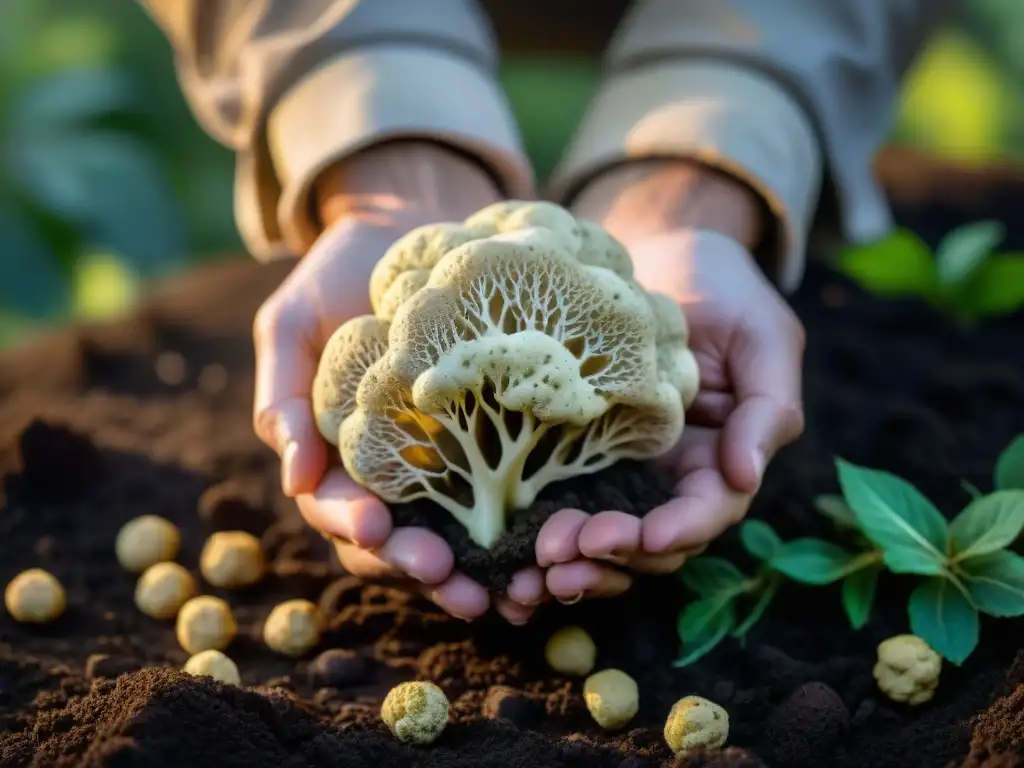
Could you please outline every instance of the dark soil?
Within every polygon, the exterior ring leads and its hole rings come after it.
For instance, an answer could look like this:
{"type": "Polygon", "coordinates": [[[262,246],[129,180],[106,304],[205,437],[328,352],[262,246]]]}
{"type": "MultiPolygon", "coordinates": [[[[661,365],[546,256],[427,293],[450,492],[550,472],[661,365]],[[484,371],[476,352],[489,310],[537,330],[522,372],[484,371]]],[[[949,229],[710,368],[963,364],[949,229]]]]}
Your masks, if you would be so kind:
{"type": "Polygon", "coordinates": [[[517,571],[536,562],[534,545],[541,527],[548,518],[560,509],[571,508],[594,514],[607,510],[617,510],[641,517],[649,511],[672,498],[672,483],[667,476],[648,463],[621,462],[599,473],[553,484],[544,489],[530,509],[517,514],[513,524],[491,549],[483,549],[471,540],[466,530],[449,515],[426,499],[393,507],[393,518],[402,526],[425,526],[437,531],[451,544],[459,570],[495,592],[506,589],[517,571]]]}
{"type": "MultiPolygon", "coordinates": [[[[26,628],[0,613],[0,766],[301,768],[305,766],[470,768],[476,766],[651,768],[675,764],[660,735],[670,704],[686,694],[703,695],[727,707],[732,722],[729,749],[688,756],[678,766],[1004,768],[1024,764],[1024,621],[985,622],[981,645],[962,669],[947,665],[935,700],[913,710],[880,697],[871,676],[875,645],[906,627],[904,580],[883,582],[876,615],[861,633],[849,630],[833,589],[799,589],[784,594],[743,648],[729,642],[691,668],[676,670],[675,616],[686,597],[673,577],[642,582],[624,598],[545,608],[532,624],[518,629],[491,617],[474,625],[448,618],[420,600],[340,574],[320,537],[308,531],[278,488],[275,459],[251,434],[252,387],[249,321],[259,302],[285,271],[237,261],[168,285],[137,316],[117,325],[62,331],[0,358],[0,470],[6,474],[0,525],[0,583],[32,565],[51,569],[67,587],[70,608],[54,625],[26,628]],[[143,618],[132,606],[133,579],[118,568],[113,553],[114,534],[126,519],[149,511],[167,516],[183,529],[182,562],[194,569],[204,537],[214,530],[243,526],[260,534],[273,568],[259,587],[230,595],[241,630],[228,653],[238,662],[246,689],[224,686],[177,672],[187,656],[176,646],[171,624],[143,618]],[[629,730],[604,734],[589,720],[577,681],[552,676],[543,663],[541,647],[554,626],[579,622],[595,636],[601,665],[623,668],[639,682],[642,708],[629,730]],[[453,721],[435,746],[415,749],[395,742],[377,718],[382,695],[398,681],[417,677],[437,682],[452,700],[453,721]],[[321,649],[331,654],[296,662],[273,655],[259,640],[262,621],[276,602],[293,596],[317,600],[330,620],[321,649]]],[[[829,534],[810,508],[814,495],[835,490],[833,455],[907,476],[951,514],[966,501],[961,477],[987,489],[995,455],[1024,425],[1024,313],[967,330],[913,301],[877,301],[821,267],[813,267],[794,302],[809,331],[806,371],[807,434],[773,463],[752,515],[770,518],[784,536],[829,534]]],[[[590,505],[615,505],[635,480],[625,474],[582,486],[590,505]],[[602,502],[599,484],[616,485],[619,493],[602,502]]],[[[930,241],[963,220],[909,211],[930,241]]],[[[1024,184],[985,195],[1020,208],[1024,184]]],[[[1007,221],[1016,248],[1024,239],[1020,218],[1007,221]]],[[[967,207],[963,218],[982,218],[992,209],[967,207]]],[[[719,546],[735,551],[732,535],[719,546]]]]}

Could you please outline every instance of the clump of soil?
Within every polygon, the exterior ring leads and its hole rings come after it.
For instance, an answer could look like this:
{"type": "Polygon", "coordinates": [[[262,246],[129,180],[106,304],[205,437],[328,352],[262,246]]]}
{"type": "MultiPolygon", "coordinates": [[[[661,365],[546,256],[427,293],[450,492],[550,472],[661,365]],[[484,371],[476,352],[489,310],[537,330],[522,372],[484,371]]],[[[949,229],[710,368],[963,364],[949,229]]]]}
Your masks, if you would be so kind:
{"type": "Polygon", "coordinates": [[[534,545],[541,527],[552,514],[564,508],[578,509],[591,514],[613,509],[640,517],[672,498],[673,485],[665,473],[658,470],[650,463],[622,461],[599,473],[553,484],[544,489],[529,509],[517,514],[511,526],[491,549],[482,548],[472,541],[466,530],[446,512],[426,499],[395,506],[393,516],[398,525],[428,527],[438,532],[451,544],[458,568],[465,574],[492,590],[499,592],[505,590],[517,571],[536,562],[534,545]]]}
{"type": "MultiPolygon", "coordinates": [[[[877,642],[906,628],[906,579],[886,578],[871,623],[859,633],[848,629],[835,589],[787,588],[743,648],[729,641],[693,667],[677,669],[676,613],[688,597],[675,577],[640,579],[632,592],[619,599],[549,607],[526,627],[512,627],[493,616],[472,624],[449,618],[421,600],[347,577],[280,491],[275,458],[252,434],[249,410],[253,392],[250,320],[260,300],[280,281],[287,266],[265,268],[242,262],[222,265],[166,286],[136,316],[115,325],[61,331],[0,358],[0,469],[3,473],[0,583],[31,566],[46,568],[66,585],[69,610],[50,626],[22,626],[0,613],[0,765],[33,767],[316,766],[499,766],[628,768],[821,765],[842,768],[983,768],[1022,766],[1024,620],[985,622],[980,647],[961,668],[946,664],[936,699],[915,709],[882,698],[870,676],[877,642]],[[208,590],[231,601],[240,629],[228,652],[241,669],[243,689],[179,673],[187,655],[174,642],[173,623],[150,620],[133,607],[134,579],[118,567],[112,545],[120,525],[143,512],[164,515],[183,531],[181,562],[196,573],[200,546],[210,531],[244,525],[261,539],[270,563],[268,578],[253,588],[233,593],[208,590]],[[552,629],[570,622],[583,626],[597,642],[599,667],[618,666],[638,680],[642,704],[633,724],[620,733],[601,732],[584,709],[580,681],[554,675],[543,663],[543,644],[552,629]],[[379,705],[390,686],[415,677],[440,684],[452,702],[452,722],[437,744],[422,749],[397,743],[378,720],[379,705]],[[728,748],[674,758],[662,740],[663,721],[675,700],[693,693],[726,707],[732,726],[728,748]],[[275,655],[260,642],[261,624],[275,604],[290,597],[316,600],[329,620],[321,647],[299,662],[275,655]],[[175,376],[166,376],[167,354],[176,355],[175,376]]],[[[916,302],[874,299],[822,267],[813,267],[793,303],[809,330],[805,381],[807,434],[773,463],[751,514],[770,519],[783,536],[830,534],[810,505],[816,494],[835,491],[834,455],[908,477],[951,515],[967,501],[960,479],[988,489],[995,456],[1024,426],[1024,358],[1014,352],[1024,331],[1024,313],[966,328],[916,302]]],[[[656,480],[625,464],[614,472],[580,481],[570,495],[544,503],[617,507],[631,501],[638,515],[656,501],[656,480]]],[[[478,564],[463,550],[465,568],[506,574],[524,562],[532,529],[524,523],[521,549],[478,564]]],[[[946,217],[922,229],[931,241],[963,220],[946,217]]],[[[732,534],[715,546],[731,556],[739,552],[732,534]]],[[[429,522],[459,544],[451,528],[434,516],[429,522]]],[[[964,212],[964,220],[986,217],[980,208],[964,212]]],[[[1024,231],[1015,230],[1008,244],[1019,247],[1024,231]]]]}

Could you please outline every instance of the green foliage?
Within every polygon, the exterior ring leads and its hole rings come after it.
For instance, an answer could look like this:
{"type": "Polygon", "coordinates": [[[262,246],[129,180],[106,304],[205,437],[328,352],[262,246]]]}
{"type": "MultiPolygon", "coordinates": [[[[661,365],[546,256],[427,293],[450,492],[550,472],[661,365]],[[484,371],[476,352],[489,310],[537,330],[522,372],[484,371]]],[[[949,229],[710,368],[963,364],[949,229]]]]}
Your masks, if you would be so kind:
{"type": "Polygon", "coordinates": [[[904,228],[896,228],[890,236],[878,242],[849,248],[840,255],[840,268],[867,289],[884,296],[920,298],[965,320],[1012,312],[1024,306],[1024,254],[997,254],[996,250],[1005,237],[1005,225],[996,221],[979,221],[951,231],[940,242],[934,252],[914,233],[904,228]]]}
{"type": "Polygon", "coordinates": [[[1002,452],[997,461],[994,476],[994,485],[996,489],[1005,490],[1024,490],[1024,434],[1017,438],[1002,452]]]}
{"type": "Polygon", "coordinates": [[[678,626],[683,652],[676,665],[685,667],[708,653],[729,635],[742,640],[766,612],[784,579],[809,586],[841,585],[842,606],[853,629],[860,629],[868,623],[882,571],[921,578],[908,601],[909,628],[949,661],[958,666],[971,655],[980,638],[980,613],[995,617],[1024,616],[1024,558],[1009,549],[1024,531],[1024,488],[1020,487],[1024,462],[1024,439],[1022,435],[1007,445],[996,463],[993,492],[986,494],[970,485],[972,500],[949,522],[913,485],[889,473],[836,460],[841,496],[820,496],[814,504],[845,540],[844,545],[812,537],[783,541],[768,523],[758,520],[745,521],[738,532],[744,549],[758,564],[758,570],[750,577],[726,559],[708,556],[693,559],[679,573],[685,585],[700,597],[680,614],[678,626]]]}
{"type": "Polygon", "coordinates": [[[239,244],[231,210],[232,154],[204,134],[187,107],[175,77],[167,39],[137,3],[120,0],[5,0],[0,9],[0,130],[5,152],[0,178],[0,345],[45,319],[61,317],[76,309],[80,260],[100,252],[117,258],[133,276],[144,278],[162,275],[183,265],[186,258],[236,249],[239,244]]]}

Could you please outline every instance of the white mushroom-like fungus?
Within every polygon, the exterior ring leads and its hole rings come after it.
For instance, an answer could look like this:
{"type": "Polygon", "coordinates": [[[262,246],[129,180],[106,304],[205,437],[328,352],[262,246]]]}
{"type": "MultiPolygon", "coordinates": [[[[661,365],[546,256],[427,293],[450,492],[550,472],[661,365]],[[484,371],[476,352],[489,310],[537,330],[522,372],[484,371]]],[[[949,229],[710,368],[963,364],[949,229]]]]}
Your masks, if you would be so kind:
{"type": "Polygon", "coordinates": [[[442,690],[431,682],[414,681],[402,683],[390,690],[382,705],[381,718],[395,737],[402,741],[425,745],[434,742],[445,728],[449,718],[449,702],[442,690]]]}
{"type": "Polygon", "coordinates": [[[622,459],[648,459],[662,454],[679,440],[684,424],[684,409],[695,399],[699,376],[684,316],[676,301],[644,291],[634,279],[631,261],[623,246],[595,223],[579,220],[556,204],[511,201],[487,207],[462,223],[442,223],[418,228],[395,243],[376,266],[369,284],[374,315],[351,319],[330,336],[311,392],[318,426],[325,439],[336,446],[351,477],[391,504],[429,498],[455,516],[479,546],[491,548],[505,531],[511,512],[528,507],[544,487],[557,481],[598,471],[622,459]]]}
{"type": "Polygon", "coordinates": [[[940,655],[922,639],[914,635],[906,634],[891,637],[879,644],[877,651],[877,661],[873,669],[873,675],[881,691],[892,700],[913,705],[923,704],[933,697],[939,683],[942,662],[940,655]]]}
{"type": "Polygon", "coordinates": [[[725,709],[711,701],[698,696],[686,696],[678,701],[673,706],[666,720],[664,731],[664,739],[675,755],[681,755],[690,750],[702,747],[711,748],[721,747],[727,740],[729,732],[729,716],[725,709]]]}

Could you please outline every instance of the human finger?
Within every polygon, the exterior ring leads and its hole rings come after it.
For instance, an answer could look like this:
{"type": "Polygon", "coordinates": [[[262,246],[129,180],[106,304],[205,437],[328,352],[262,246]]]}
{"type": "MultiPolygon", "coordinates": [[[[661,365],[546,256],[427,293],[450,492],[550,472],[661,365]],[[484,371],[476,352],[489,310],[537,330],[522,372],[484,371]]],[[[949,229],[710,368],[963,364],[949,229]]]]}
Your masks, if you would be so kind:
{"type": "Polygon", "coordinates": [[[391,515],[385,504],[376,496],[355,482],[340,467],[329,471],[314,492],[298,495],[296,502],[302,516],[312,528],[329,536],[346,540],[365,548],[376,548],[384,545],[392,531],[391,515]]]}
{"type": "Polygon", "coordinates": [[[522,604],[503,596],[499,596],[494,599],[496,611],[512,625],[519,626],[526,624],[536,611],[535,607],[522,604]]]}
{"type": "Polygon", "coordinates": [[[709,543],[742,518],[748,508],[751,498],[750,494],[739,492],[730,486],[718,471],[708,468],[690,473],[679,482],[676,489],[678,496],[651,511],[643,518],[642,543],[644,551],[651,554],[662,554],[672,552],[683,552],[709,543]]]}
{"type": "Polygon", "coordinates": [[[483,615],[489,607],[490,599],[484,588],[461,573],[453,572],[439,584],[425,584],[408,576],[398,567],[385,561],[373,552],[343,541],[335,541],[335,548],[338,559],[345,571],[352,575],[370,582],[382,582],[391,587],[420,595],[434,603],[451,615],[466,620],[472,620],[483,615]]]}
{"type": "Polygon", "coordinates": [[[435,586],[423,585],[420,590],[421,594],[455,617],[469,621],[484,616],[490,605],[490,597],[486,589],[462,573],[454,572],[443,582],[435,586]]]}
{"type": "Polygon", "coordinates": [[[542,602],[547,595],[544,580],[544,572],[538,567],[532,566],[515,573],[506,591],[507,598],[525,606],[535,606],[542,602]]]}
{"type": "Polygon", "coordinates": [[[641,521],[638,517],[619,511],[604,511],[590,517],[584,523],[578,534],[578,548],[581,555],[588,558],[603,560],[620,565],[624,564],[640,548],[641,530],[641,521]]]}
{"type": "Polygon", "coordinates": [[[631,577],[619,569],[590,560],[577,560],[572,562],[553,565],[547,570],[545,579],[547,588],[551,595],[561,602],[571,605],[584,597],[610,597],[618,595],[628,590],[632,583],[631,577]]]}
{"type": "Polygon", "coordinates": [[[436,585],[441,583],[451,575],[454,564],[454,556],[448,543],[437,534],[424,528],[408,527],[395,529],[379,551],[379,557],[421,583],[436,585]]]}
{"type": "Polygon", "coordinates": [[[253,327],[256,367],[253,425],[258,436],[279,455],[281,462],[281,481],[284,492],[289,496],[312,492],[326,470],[326,447],[316,427],[312,411],[310,394],[317,364],[313,342],[317,329],[317,320],[308,309],[285,299],[288,282],[257,311],[253,327]]]}
{"type": "Polygon", "coordinates": [[[578,557],[578,538],[580,530],[590,516],[581,510],[573,509],[562,509],[547,519],[539,532],[535,548],[537,563],[542,568],[552,564],[572,560],[578,557]]]}

